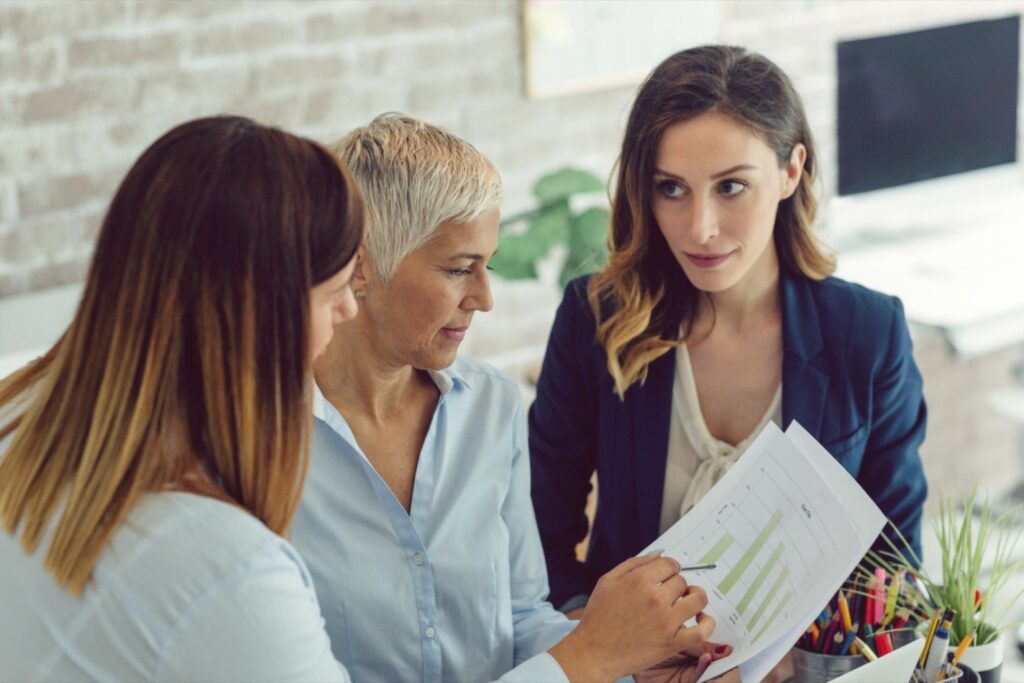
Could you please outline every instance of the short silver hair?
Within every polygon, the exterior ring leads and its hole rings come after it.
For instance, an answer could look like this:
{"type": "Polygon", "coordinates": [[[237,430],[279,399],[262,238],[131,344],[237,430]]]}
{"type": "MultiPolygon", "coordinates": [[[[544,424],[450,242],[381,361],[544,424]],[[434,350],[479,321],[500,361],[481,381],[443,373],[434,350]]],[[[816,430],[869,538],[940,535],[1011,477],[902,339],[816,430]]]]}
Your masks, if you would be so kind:
{"type": "Polygon", "coordinates": [[[429,241],[443,222],[469,222],[490,210],[499,208],[502,198],[502,182],[494,165],[471,144],[443,129],[416,118],[393,112],[378,116],[366,126],[356,129],[329,147],[331,151],[350,171],[364,198],[366,209],[364,242],[378,277],[385,283],[393,276],[402,260],[412,252],[429,241]]]}

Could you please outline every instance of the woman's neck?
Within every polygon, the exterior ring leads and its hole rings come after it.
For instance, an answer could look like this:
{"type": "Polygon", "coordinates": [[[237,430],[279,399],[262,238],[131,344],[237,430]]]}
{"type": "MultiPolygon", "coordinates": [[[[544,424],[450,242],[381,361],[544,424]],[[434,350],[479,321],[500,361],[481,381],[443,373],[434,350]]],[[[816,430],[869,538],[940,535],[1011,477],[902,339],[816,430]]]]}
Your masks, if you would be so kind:
{"type": "Polygon", "coordinates": [[[408,405],[410,393],[426,379],[411,366],[388,362],[366,335],[361,333],[356,324],[346,324],[337,329],[328,348],[314,364],[314,377],[325,398],[341,412],[354,411],[376,421],[385,421],[408,405]]]}
{"type": "Polygon", "coordinates": [[[778,288],[780,273],[778,260],[773,250],[756,263],[741,281],[725,291],[710,293],[702,299],[697,328],[714,321],[714,327],[727,331],[741,332],[751,327],[761,326],[766,320],[772,321],[777,320],[780,314],[780,306],[778,288]]]}

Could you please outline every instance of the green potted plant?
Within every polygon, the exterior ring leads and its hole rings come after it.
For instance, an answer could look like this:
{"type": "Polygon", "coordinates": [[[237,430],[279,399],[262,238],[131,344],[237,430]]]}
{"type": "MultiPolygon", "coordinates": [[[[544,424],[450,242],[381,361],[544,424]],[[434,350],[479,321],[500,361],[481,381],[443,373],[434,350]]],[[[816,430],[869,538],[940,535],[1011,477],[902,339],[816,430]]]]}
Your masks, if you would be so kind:
{"type": "Polygon", "coordinates": [[[950,608],[957,612],[950,629],[950,644],[955,647],[968,633],[975,636],[962,661],[980,674],[984,683],[998,683],[1005,649],[1003,634],[1020,625],[1008,622],[1007,618],[1015,604],[1024,596],[1024,588],[1007,590],[1012,579],[1024,572],[1024,548],[1020,544],[1024,530],[1020,525],[1024,519],[1019,508],[1010,508],[995,516],[990,500],[979,501],[975,491],[959,506],[943,498],[932,524],[941,557],[941,574],[935,575],[920,567],[922,563],[904,541],[902,550],[890,542],[891,552],[870,553],[860,572],[866,581],[876,565],[893,575],[901,570],[917,579],[906,581],[900,595],[900,606],[926,619],[935,609],[950,608]]]}
{"type": "Polygon", "coordinates": [[[566,252],[559,275],[559,285],[563,287],[574,277],[600,268],[607,257],[606,241],[609,213],[606,205],[592,206],[579,210],[574,207],[574,199],[605,192],[605,184],[592,173],[574,168],[563,168],[543,176],[533,185],[532,192],[537,201],[537,208],[509,217],[503,221],[497,252],[490,265],[499,276],[509,280],[538,278],[537,263],[550,254],[555,247],[561,245],[566,252]]]}

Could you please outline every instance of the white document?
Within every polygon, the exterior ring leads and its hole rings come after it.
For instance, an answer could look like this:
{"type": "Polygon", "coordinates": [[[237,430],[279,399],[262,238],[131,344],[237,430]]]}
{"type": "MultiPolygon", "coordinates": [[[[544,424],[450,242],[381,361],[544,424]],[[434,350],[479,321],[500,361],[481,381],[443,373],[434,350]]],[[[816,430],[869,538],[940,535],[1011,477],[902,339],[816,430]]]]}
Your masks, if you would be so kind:
{"type": "Polygon", "coordinates": [[[833,679],[831,683],[904,683],[910,680],[925,642],[922,637],[872,662],[866,664],[838,678],[833,679]]]}
{"type": "Polygon", "coordinates": [[[684,565],[717,564],[714,570],[683,572],[688,582],[706,589],[710,602],[705,612],[716,620],[716,629],[711,640],[732,645],[734,653],[710,666],[701,681],[707,680],[739,665],[743,680],[761,680],[787,652],[832,597],[865,554],[885,523],[885,517],[851,476],[795,421],[784,435],[774,423],[768,424],[738,461],[691,511],[646,549],[658,548],[684,565]]]}

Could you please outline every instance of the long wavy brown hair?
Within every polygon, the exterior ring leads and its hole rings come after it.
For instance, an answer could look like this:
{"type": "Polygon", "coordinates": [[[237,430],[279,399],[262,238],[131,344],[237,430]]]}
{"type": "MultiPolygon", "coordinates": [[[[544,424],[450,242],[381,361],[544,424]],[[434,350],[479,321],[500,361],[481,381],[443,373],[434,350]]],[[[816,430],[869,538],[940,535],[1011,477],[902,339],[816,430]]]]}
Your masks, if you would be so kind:
{"type": "Polygon", "coordinates": [[[681,51],[664,60],[643,82],[631,111],[616,168],[608,246],[611,254],[605,267],[589,280],[588,299],[598,323],[597,336],[607,355],[607,366],[620,398],[633,383],[644,381],[650,363],[683,341],[692,328],[702,293],[692,285],[673,255],[655,221],[652,208],[655,161],[661,137],[669,126],[711,112],[726,114],[752,130],[776,153],[781,168],[787,163],[795,145],[802,142],[808,153],[797,191],[779,204],[773,236],[782,269],[819,281],[835,271],[835,258],[826,251],[812,230],[817,208],[814,187],[817,170],[817,155],[801,100],[787,76],[767,58],[739,47],[707,46],[681,51]]]}
{"type": "Polygon", "coordinates": [[[310,368],[309,303],[311,287],[334,276],[353,257],[362,235],[362,202],[346,171],[318,144],[239,117],[213,117],[188,122],[169,131],[143,153],[120,185],[104,218],[79,307],[68,329],[44,356],[0,382],[0,439],[12,439],[0,463],[0,517],[8,534],[19,533],[24,551],[33,552],[45,536],[49,539],[43,564],[57,582],[77,594],[82,592],[109,537],[144,493],[177,488],[225,499],[247,510],[278,534],[286,531],[298,503],[308,464],[310,368]]]}

